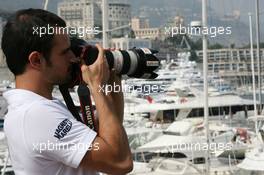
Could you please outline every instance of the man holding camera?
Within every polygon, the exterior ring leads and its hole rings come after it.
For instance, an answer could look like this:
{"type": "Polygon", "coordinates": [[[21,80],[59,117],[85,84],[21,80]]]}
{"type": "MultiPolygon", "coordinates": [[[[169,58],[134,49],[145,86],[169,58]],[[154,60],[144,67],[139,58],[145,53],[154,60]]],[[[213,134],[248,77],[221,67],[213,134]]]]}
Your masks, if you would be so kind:
{"type": "Polygon", "coordinates": [[[7,138],[13,169],[17,175],[51,175],[55,174],[68,175],[79,175],[94,174],[101,172],[112,174],[125,174],[131,171],[133,166],[131,154],[126,133],[122,125],[124,104],[122,92],[107,95],[99,91],[100,87],[105,84],[120,83],[120,79],[114,72],[110,72],[106,61],[104,57],[104,52],[102,47],[97,45],[99,52],[96,62],[90,66],[82,65],[81,68],[83,80],[88,84],[96,105],[98,116],[98,132],[96,133],[85,125],[75,120],[64,104],[58,100],[52,97],[53,86],[69,83],[72,69],[72,63],[76,61],[75,56],[71,50],[69,36],[66,34],[44,34],[40,38],[33,29],[37,26],[45,26],[50,25],[57,29],[66,26],[65,22],[57,16],[47,11],[36,9],[27,9],[18,11],[9,20],[4,28],[2,40],[2,48],[6,57],[6,61],[9,69],[15,75],[16,89],[5,92],[4,96],[7,100],[9,106],[7,114],[5,118],[4,128],[7,138]]]}

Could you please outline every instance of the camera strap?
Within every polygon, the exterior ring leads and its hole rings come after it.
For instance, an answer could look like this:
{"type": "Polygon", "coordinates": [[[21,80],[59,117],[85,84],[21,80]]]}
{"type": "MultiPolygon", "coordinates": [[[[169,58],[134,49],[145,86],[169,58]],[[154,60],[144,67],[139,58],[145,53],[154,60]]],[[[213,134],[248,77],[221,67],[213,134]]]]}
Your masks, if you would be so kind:
{"type": "Polygon", "coordinates": [[[91,129],[96,131],[97,128],[96,127],[95,122],[94,111],[92,103],[90,91],[87,85],[83,83],[81,83],[78,88],[77,92],[78,92],[79,99],[81,107],[82,119],[83,123],[87,125],[91,129]]]}
{"type": "Polygon", "coordinates": [[[67,106],[69,110],[76,119],[77,121],[82,122],[82,120],[77,109],[77,108],[74,103],[70,94],[67,86],[59,86],[59,89],[62,95],[67,106]]]}
{"type": "Polygon", "coordinates": [[[91,129],[96,131],[94,114],[91,98],[89,89],[85,84],[81,83],[78,88],[78,95],[79,97],[81,110],[82,116],[80,116],[78,109],[75,105],[69,92],[69,90],[67,86],[59,86],[60,91],[64,99],[67,106],[67,107],[71,113],[76,119],[78,121],[83,123],[89,127],[91,129]]]}

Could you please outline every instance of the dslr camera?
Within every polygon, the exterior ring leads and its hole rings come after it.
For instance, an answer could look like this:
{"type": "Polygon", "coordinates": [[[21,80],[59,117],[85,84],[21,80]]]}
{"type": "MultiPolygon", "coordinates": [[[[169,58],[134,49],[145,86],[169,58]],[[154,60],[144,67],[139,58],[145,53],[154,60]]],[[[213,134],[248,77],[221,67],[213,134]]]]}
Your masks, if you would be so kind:
{"type": "MultiPolygon", "coordinates": [[[[160,61],[155,55],[158,51],[146,48],[133,48],[129,50],[115,50],[113,51],[109,50],[105,50],[105,56],[107,60],[110,70],[114,68],[119,75],[126,75],[131,78],[151,79],[155,79],[158,75],[153,71],[157,70],[160,65],[160,61]]],[[[86,65],[91,65],[96,61],[99,51],[95,46],[90,45],[85,41],[81,39],[75,37],[71,37],[71,49],[75,55],[77,57],[84,61],[86,65]]],[[[75,75],[75,77],[81,77],[76,75],[75,75]]]]}

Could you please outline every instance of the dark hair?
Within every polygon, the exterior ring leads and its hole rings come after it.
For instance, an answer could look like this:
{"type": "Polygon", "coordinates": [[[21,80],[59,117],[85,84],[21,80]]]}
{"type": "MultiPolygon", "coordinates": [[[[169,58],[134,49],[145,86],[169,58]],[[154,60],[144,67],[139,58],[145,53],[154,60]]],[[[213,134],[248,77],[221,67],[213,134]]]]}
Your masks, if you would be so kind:
{"type": "Polygon", "coordinates": [[[49,62],[50,53],[53,46],[53,41],[54,35],[47,32],[41,36],[35,33],[34,32],[37,27],[45,27],[49,26],[58,27],[66,27],[65,21],[56,15],[50,12],[40,9],[24,9],[18,11],[10,17],[4,28],[3,32],[2,41],[2,49],[6,57],[7,66],[14,75],[19,75],[24,73],[26,66],[29,62],[28,57],[32,51],[37,51],[43,54],[45,59],[49,62]]]}

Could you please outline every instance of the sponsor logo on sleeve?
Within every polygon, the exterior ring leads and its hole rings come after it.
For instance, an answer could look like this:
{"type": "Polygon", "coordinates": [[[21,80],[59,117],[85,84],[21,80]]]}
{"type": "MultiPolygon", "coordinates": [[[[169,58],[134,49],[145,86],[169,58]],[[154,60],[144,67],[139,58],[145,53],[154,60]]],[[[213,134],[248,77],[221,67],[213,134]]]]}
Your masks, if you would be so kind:
{"type": "Polygon", "coordinates": [[[61,139],[66,135],[67,135],[67,133],[71,130],[72,126],[72,122],[70,120],[66,119],[62,121],[58,126],[54,134],[54,138],[55,137],[60,140],[61,139]]]}

